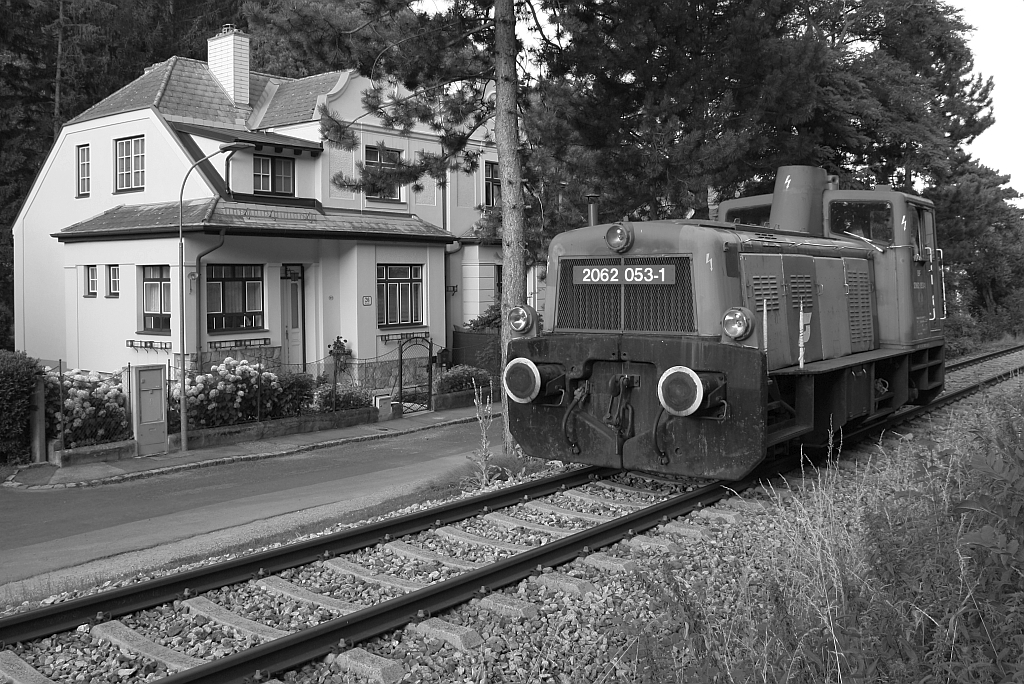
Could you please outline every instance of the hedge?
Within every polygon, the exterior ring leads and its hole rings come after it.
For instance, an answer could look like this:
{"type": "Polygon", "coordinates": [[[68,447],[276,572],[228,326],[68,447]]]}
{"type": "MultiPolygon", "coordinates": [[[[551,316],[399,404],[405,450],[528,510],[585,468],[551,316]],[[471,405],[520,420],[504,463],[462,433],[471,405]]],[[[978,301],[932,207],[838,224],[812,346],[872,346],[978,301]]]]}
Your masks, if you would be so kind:
{"type": "Polygon", "coordinates": [[[22,352],[12,352],[0,349],[0,461],[9,462],[16,462],[27,459],[31,452],[31,436],[29,424],[32,407],[32,398],[37,380],[43,373],[37,362],[22,352]]]}

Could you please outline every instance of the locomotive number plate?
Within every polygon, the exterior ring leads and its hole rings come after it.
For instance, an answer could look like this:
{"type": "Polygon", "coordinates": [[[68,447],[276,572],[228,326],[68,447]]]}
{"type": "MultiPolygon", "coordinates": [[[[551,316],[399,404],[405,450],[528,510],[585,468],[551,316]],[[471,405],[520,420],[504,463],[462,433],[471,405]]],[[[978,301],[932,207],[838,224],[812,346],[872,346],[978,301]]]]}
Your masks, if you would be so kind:
{"type": "Polygon", "coordinates": [[[675,265],[667,264],[651,264],[647,265],[625,266],[620,265],[598,266],[573,265],[573,284],[638,284],[673,285],[676,281],[675,265]]]}

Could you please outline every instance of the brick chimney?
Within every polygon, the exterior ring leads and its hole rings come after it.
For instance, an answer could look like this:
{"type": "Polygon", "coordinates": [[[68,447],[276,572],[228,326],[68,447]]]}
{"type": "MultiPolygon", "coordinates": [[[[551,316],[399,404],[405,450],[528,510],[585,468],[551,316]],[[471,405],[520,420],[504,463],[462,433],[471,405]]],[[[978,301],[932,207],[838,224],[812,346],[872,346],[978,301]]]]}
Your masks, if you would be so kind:
{"type": "Polygon", "coordinates": [[[236,106],[249,107],[249,83],[250,63],[249,36],[236,29],[233,24],[226,24],[218,34],[208,40],[208,65],[211,72],[222,86],[236,106]]]}

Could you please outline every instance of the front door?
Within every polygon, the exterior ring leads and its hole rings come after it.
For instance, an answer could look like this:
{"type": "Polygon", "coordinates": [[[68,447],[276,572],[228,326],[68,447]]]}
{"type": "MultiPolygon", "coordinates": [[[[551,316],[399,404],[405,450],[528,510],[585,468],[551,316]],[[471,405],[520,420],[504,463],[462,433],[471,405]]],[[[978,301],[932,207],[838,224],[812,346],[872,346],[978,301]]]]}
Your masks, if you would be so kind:
{"type": "Polygon", "coordinates": [[[282,334],[282,364],[301,366],[298,370],[305,371],[303,324],[304,314],[303,269],[301,265],[283,265],[282,270],[281,290],[282,334]]]}

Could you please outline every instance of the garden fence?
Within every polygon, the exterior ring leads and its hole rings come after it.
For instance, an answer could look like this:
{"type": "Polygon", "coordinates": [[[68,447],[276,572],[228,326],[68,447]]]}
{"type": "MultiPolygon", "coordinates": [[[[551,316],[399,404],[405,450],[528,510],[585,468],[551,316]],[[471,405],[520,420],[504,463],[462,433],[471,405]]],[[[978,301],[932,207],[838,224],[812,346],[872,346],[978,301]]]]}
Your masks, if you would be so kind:
{"type": "Polygon", "coordinates": [[[112,373],[66,369],[62,360],[56,368],[45,368],[46,438],[55,440],[59,450],[133,439],[129,380],[131,365],[112,373]]]}
{"type": "MultiPolygon", "coordinates": [[[[397,350],[369,359],[357,359],[343,353],[300,364],[283,363],[271,353],[264,354],[257,348],[245,351],[247,358],[227,358],[221,363],[186,371],[186,399],[190,429],[256,422],[304,414],[326,413],[372,405],[375,396],[396,394],[399,375],[397,350]]],[[[180,400],[178,392],[180,369],[168,361],[167,385],[168,429],[172,432],[180,429],[180,400]]],[[[425,388],[427,375],[423,357],[402,360],[405,388],[418,382],[425,388]]]]}

